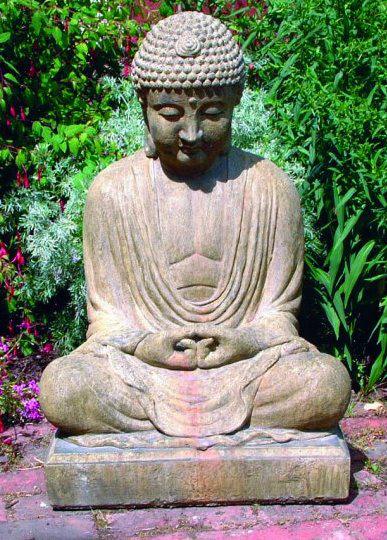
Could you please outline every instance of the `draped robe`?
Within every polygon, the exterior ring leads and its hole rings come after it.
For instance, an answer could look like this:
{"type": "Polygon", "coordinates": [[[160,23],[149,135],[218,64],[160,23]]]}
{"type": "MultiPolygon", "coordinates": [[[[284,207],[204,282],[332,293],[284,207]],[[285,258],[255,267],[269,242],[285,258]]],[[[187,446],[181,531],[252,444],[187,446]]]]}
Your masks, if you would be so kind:
{"type": "MultiPolygon", "coordinates": [[[[223,271],[216,292],[209,300],[198,302],[188,301],[180,295],[167,264],[161,237],[153,164],[141,151],[117,162],[100,173],[89,190],[84,217],[84,256],[88,295],[89,337],[100,330],[113,329],[116,324],[129,328],[154,332],[162,329],[196,323],[210,323],[233,328],[273,318],[288,332],[295,333],[297,311],[300,303],[303,260],[303,237],[301,213],[298,195],[294,186],[282,171],[270,162],[238,150],[234,150],[228,160],[229,178],[220,180],[218,184],[224,193],[223,202],[225,211],[219,218],[230,220],[226,230],[228,248],[223,261],[223,271]]],[[[219,208],[213,208],[213,213],[219,213],[219,208]]]]}
{"type": "Polygon", "coordinates": [[[254,401],[262,375],[279,360],[279,346],[270,347],[252,358],[209,370],[178,371],[148,365],[135,357],[136,346],[149,333],[176,327],[206,323],[234,328],[249,326],[264,336],[297,336],[296,315],[300,303],[303,259],[303,235],[300,205],[296,189],[284,173],[268,160],[263,160],[234,148],[228,157],[227,178],[220,178],[209,197],[217,197],[217,206],[212,208],[216,218],[224,220],[225,249],[219,282],[211,298],[199,301],[187,300],[179,291],[165,253],[161,231],[154,161],[139,152],[108,167],[95,180],[88,193],[84,219],[84,256],[88,295],[89,340],[72,354],[95,354],[106,357],[106,369],[112,370],[127,387],[134,389],[148,418],[157,429],[170,435],[183,436],[202,436],[233,432],[245,425],[251,415],[254,401]],[[125,354],[112,347],[100,345],[104,337],[124,332],[129,345],[129,354],[125,354]]]}

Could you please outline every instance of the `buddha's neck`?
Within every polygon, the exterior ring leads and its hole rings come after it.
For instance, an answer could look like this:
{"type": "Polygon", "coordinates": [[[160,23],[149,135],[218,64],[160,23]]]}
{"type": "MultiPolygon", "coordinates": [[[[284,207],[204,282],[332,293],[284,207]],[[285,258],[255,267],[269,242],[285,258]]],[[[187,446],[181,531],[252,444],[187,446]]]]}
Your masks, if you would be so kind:
{"type": "Polygon", "coordinates": [[[158,158],[154,163],[155,177],[156,181],[170,182],[184,184],[189,188],[194,190],[198,189],[206,191],[211,190],[218,181],[226,181],[228,177],[228,156],[226,155],[217,158],[210,168],[203,172],[196,174],[183,174],[176,171],[172,171],[164,166],[158,158]]]}

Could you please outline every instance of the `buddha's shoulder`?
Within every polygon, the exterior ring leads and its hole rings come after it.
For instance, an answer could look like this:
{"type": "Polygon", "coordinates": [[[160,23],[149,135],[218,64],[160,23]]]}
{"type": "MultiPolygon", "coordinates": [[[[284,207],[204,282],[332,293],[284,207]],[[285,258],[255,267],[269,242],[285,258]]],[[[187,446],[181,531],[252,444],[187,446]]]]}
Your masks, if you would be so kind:
{"type": "Polygon", "coordinates": [[[129,181],[134,169],[140,169],[146,167],[149,160],[146,156],[143,150],[140,150],[129,156],[112,163],[97,174],[89,188],[87,196],[88,199],[93,198],[105,197],[121,188],[123,182],[129,181]]]}
{"type": "Polygon", "coordinates": [[[270,183],[276,190],[293,196],[298,197],[298,193],[293,181],[289,177],[284,170],[279,167],[269,159],[256,155],[250,152],[239,149],[233,149],[238,154],[239,160],[249,172],[249,175],[253,182],[257,184],[265,183],[266,184],[270,183]]]}

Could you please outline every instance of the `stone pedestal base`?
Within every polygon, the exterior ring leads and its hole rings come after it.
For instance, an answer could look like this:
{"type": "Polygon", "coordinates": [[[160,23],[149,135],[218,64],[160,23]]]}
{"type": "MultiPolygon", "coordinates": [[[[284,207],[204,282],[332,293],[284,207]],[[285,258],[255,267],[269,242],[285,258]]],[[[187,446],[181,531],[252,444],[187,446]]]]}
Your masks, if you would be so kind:
{"type": "Polygon", "coordinates": [[[88,448],[76,445],[66,440],[55,437],[51,446],[45,470],[49,497],[53,506],[57,508],[192,505],[268,502],[338,501],[348,498],[350,475],[350,459],[347,447],[339,431],[331,435],[311,440],[264,444],[251,441],[239,446],[215,446],[204,451],[188,447],[172,448],[130,448],[122,449],[110,446],[88,448]]]}

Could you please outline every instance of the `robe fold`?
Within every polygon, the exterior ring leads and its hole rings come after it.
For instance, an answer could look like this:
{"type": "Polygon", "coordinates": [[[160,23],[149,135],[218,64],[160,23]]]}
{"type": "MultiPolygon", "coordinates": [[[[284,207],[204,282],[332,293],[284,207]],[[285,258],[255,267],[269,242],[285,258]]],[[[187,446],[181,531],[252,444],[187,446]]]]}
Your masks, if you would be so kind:
{"type": "Polygon", "coordinates": [[[180,371],[164,369],[146,364],[133,356],[136,346],[147,333],[195,324],[210,324],[236,328],[253,325],[266,338],[297,335],[296,316],[300,302],[303,261],[303,234],[300,204],[296,189],[284,173],[268,160],[261,160],[248,153],[233,149],[228,157],[227,177],[216,183],[214,192],[224,208],[213,208],[225,222],[225,248],[218,285],[209,299],[198,301],[187,300],[179,291],[165,253],[160,224],[157,182],[154,161],[139,152],[112,165],[100,173],[89,190],[84,217],[84,257],[88,296],[89,340],[74,353],[92,352],[95,344],[105,336],[124,335],[131,354],[125,354],[112,347],[105,346],[107,369],[112,369],[126,385],[140,391],[142,408],[152,423],[162,432],[178,436],[204,436],[233,432],[246,424],[251,413],[261,377],[280,358],[279,346],[270,347],[253,358],[209,370],[180,371]]]}
{"type": "Polygon", "coordinates": [[[218,183],[225,195],[230,225],[226,231],[228,248],[222,262],[223,272],[215,294],[207,301],[194,302],[184,299],[173,282],[163,249],[160,230],[153,161],[139,152],[112,165],[100,173],[89,190],[84,217],[84,255],[88,297],[89,336],[106,328],[110,333],[115,323],[128,329],[151,331],[197,323],[209,323],[233,328],[274,318],[294,333],[297,311],[300,303],[303,262],[303,236],[300,204],[296,189],[283,172],[268,160],[259,160],[250,154],[235,149],[229,159],[229,180],[218,183]],[[233,171],[233,159],[237,164],[233,171]]]}

